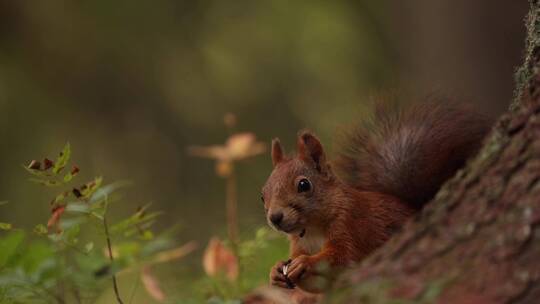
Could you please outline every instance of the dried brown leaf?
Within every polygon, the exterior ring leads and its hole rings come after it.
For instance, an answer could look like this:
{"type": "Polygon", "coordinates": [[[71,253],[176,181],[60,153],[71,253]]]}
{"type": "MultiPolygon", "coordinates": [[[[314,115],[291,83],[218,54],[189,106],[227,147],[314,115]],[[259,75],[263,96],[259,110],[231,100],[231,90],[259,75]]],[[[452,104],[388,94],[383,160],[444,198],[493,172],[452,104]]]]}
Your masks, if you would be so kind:
{"type": "Polygon", "coordinates": [[[209,242],[204,254],[203,259],[203,267],[208,276],[215,276],[220,273],[224,273],[229,280],[233,281],[237,279],[239,270],[238,267],[238,261],[236,257],[231,250],[224,246],[222,242],[217,237],[213,237],[209,242]]]}
{"type": "Polygon", "coordinates": [[[72,167],[71,174],[74,175],[75,175],[79,173],[80,171],[80,169],[76,166],[75,165],[72,167]]]}
{"type": "Polygon", "coordinates": [[[233,166],[232,162],[228,161],[221,161],[221,160],[216,162],[216,166],[215,171],[216,169],[216,174],[221,177],[227,177],[231,175],[233,171],[233,166]]]}
{"type": "Polygon", "coordinates": [[[52,214],[48,221],[47,226],[49,228],[56,226],[57,226],[58,223],[61,217],[65,210],[65,206],[63,205],[61,206],[57,206],[52,209],[52,214]]]}
{"type": "Polygon", "coordinates": [[[33,160],[32,160],[28,166],[29,169],[37,170],[41,170],[41,163],[39,161],[33,160]]]}
{"type": "Polygon", "coordinates": [[[252,133],[247,132],[245,133],[238,133],[229,137],[224,145],[214,145],[205,147],[197,146],[188,147],[188,153],[195,156],[215,159],[219,161],[230,162],[244,159],[263,153],[266,148],[264,143],[256,141],[256,136],[252,133]]]}
{"type": "Polygon", "coordinates": [[[229,137],[226,143],[226,147],[230,158],[234,160],[239,160],[251,157],[264,152],[265,148],[265,144],[256,141],[256,136],[252,133],[238,133],[229,137]]]}
{"type": "Polygon", "coordinates": [[[158,280],[153,274],[150,267],[148,266],[144,266],[141,271],[141,281],[142,281],[145,288],[149,295],[154,299],[160,302],[163,302],[166,298],[165,294],[162,290],[159,285],[160,285],[158,280]]]}
{"type": "Polygon", "coordinates": [[[46,157],[43,161],[44,166],[43,170],[47,170],[53,167],[54,165],[53,161],[47,158],[46,157]]]}

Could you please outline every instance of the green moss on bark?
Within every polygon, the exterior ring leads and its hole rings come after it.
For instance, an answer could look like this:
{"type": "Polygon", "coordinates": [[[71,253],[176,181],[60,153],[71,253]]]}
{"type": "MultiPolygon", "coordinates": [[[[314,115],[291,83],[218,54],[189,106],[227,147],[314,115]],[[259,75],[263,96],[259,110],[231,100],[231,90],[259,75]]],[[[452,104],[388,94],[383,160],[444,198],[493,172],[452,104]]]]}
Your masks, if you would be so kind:
{"type": "Polygon", "coordinates": [[[511,110],[515,109],[520,100],[522,99],[524,90],[528,85],[532,75],[538,74],[538,68],[534,61],[534,55],[538,50],[540,46],[540,8],[537,0],[530,0],[530,10],[525,20],[525,24],[527,32],[527,35],[525,43],[524,63],[517,70],[515,74],[516,89],[515,90],[514,99],[511,105],[511,110]]]}

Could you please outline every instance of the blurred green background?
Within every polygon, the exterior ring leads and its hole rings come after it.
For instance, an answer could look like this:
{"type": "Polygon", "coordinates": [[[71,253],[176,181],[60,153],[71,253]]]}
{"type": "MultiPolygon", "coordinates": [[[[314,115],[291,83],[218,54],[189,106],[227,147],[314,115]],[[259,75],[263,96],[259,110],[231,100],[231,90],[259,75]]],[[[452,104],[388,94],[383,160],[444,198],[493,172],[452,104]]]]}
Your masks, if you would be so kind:
{"type": "MultiPolygon", "coordinates": [[[[522,22],[527,9],[527,1],[490,0],[336,1],[309,0],[291,1],[18,1],[1,0],[0,5],[0,199],[10,203],[0,207],[0,219],[28,228],[48,218],[51,191],[30,185],[20,165],[45,154],[53,157],[67,140],[72,144],[75,162],[82,168],[81,181],[102,174],[106,181],[129,180],[135,184],[127,190],[120,206],[112,208],[113,216],[125,216],[144,203],[153,202],[152,208],[165,211],[157,226],[165,227],[178,223],[181,227],[179,242],[195,240],[200,244],[196,253],[163,271],[168,275],[201,273],[200,256],[209,238],[214,235],[225,237],[224,181],[215,175],[213,162],[188,156],[187,146],[221,144],[229,134],[222,121],[225,113],[233,113],[238,119],[236,130],[253,132],[265,143],[277,135],[292,150],[297,129],[308,127],[316,132],[332,152],[332,137],[341,125],[355,122],[364,114],[369,97],[379,92],[398,89],[421,94],[435,90],[475,103],[486,113],[496,115],[505,109],[512,96],[514,68],[520,63],[524,34],[522,22]]],[[[241,237],[251,237],[265,222],[258,192],[272,168],[267,154],[240,163],[238,170],[240,225],[241,237]]],[[[171,281],[165,289],[174,290],[176,284],[171,281]]]]}

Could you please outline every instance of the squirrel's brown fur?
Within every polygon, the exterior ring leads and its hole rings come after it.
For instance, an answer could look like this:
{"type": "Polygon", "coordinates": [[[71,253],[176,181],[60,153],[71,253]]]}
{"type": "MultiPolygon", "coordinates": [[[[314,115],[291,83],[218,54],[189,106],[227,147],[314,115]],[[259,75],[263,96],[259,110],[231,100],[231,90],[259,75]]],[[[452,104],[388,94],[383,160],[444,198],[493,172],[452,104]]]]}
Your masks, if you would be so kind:
{"type": "Polygon", "coordinates": [[[445,180],[452,176],[479,147],[490,126],[488,120],[463,106],[430,102],[416,105],[404,110],[393,110],[383,106],[378,109],[374,118],[353,129],[343,138],[337,160],[331,164],[327,159],[320,141],[311,132],[303,131],[298,135],[297,154],[291,157],[285,155],[278,139],[272,142],[272,158],[274,169],[263,189],[262,195],[269,224],[276,229],[288,233],[291,245],[290,263],[280,262],[271,270],[271,280],[274,285],[285,287],[298,285],[307,290],[316,291],[322,289],[309,279],[321,275],[320,266],[326,264],[332,269],[338,269],[361,260],[381,245],[433,196],[445,180]],[[284,264],[287,270],[284,275],[284,264]]]}
{"type": "Polygon", "coordinates": [[[360,190],[372,191],[389,194],[399,198],[416,208],[420,207],[432,198],[442,183],[462,167],[469,156],[478,150],[490,124],[487,118],[462,105],[446,102],[426,102],[398,111],[389,109],[389,104],[380,103],[374,117],[361,123],[361,125],[348,132],[342,141],[338,157],[334,164],[338,175],[351,186],[360,190]]]}

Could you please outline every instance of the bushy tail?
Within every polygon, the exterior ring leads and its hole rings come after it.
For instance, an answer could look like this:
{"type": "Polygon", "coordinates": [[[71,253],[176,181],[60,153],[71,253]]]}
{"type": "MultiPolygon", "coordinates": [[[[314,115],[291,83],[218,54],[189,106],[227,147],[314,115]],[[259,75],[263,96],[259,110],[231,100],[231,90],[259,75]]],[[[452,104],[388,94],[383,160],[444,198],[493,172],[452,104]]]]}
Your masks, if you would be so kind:
{"type": "Polygon", "coordinates": [[[349,185],[361,190],[390,194],[419,209],[434,196],[444,181],[453,176],[480,147],[484,137],[490,129],[490,120],[464,106],[446,102],[425,102],[402,110],[390,109],[388,104],[379,105],[374,117],[351,130],[343,139],[335,166],[338,173],[349,185]]]}

